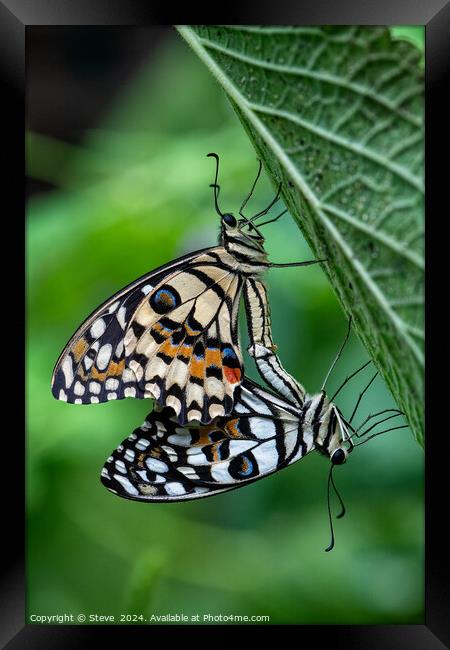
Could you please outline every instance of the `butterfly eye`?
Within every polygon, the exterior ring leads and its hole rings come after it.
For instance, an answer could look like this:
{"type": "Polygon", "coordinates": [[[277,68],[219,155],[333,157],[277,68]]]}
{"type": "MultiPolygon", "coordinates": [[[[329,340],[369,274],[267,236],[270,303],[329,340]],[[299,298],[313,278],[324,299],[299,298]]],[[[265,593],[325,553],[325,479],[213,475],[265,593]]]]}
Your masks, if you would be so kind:
{"type": "Polygon", "coordinates": [[[226,225],[231,227],[235,227],[237,223],[236,219],[232,214],[228,213],[223,215],[222,220],[226,225]]]}
{"type": "Polygon", "coordinates": [[[346,462],[347,454],[342,448],[337,448],[339,449],[335,450],[331,457],[331,461],[333,465],[340,465],[346,462]]]}

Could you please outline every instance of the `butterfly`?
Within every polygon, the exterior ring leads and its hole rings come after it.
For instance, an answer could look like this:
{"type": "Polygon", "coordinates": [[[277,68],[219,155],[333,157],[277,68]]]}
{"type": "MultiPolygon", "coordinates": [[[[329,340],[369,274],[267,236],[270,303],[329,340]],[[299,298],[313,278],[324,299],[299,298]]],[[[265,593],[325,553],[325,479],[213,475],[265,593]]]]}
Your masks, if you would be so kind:
{"type": "Polygon", "coordinates": [[[216,159],[216,172],[213,186],[216,213],[221,217],[219,245],[185,255],[141,277],[111,297],[90,315],[68,342],[57,361],[52,378],[52,392],[55,398],[75,404],[90,404],[125,398],[154,398],[159,406],[172,408],[180,425],[195,421],[207,424],[217,417],[227,415],[232,411],[235,391],[243,379],[243,363],[238,330],[238,316],[239,302],[243,287],[271,267],[302,266],[317,263],[317,260],[287,264],[276,264],[268,262],[260,227],[281,217],[286,211],[264,223],[257,223],[272,207],[279,198],[281,187],[269,206],[249,219],[242,212],[252,194],[261,172],[261,165],[250,192],[241,206],[239,221],[233,214],[220,212],[218,203],[219,187],[217,183],[219,167],[218,154],[208,154],[216,159]]]}
{"type": "Polygon", "coordinates": [[[109,490],[125,498],[143,501],[181,501],[215,495],[253,482],[292,464],[314,449],[321,451],[335,462],[343,462],[348,454],[343,445],[344,440],[335,409],[319,396],[314,397],[301,409],[246,378],[236,390],[237,395],[232,413],[227,417],[218,417],[209,425],[192,424],[182,427],[177,421],[171,408],[157,406],[147,417],[144,423],[125,439],[107,460],[101,474],[101,481],[109,490]]]}
{"type": "MultiPolygon", "coordinates": [[[[375,378],[375,374],[359,397],[350,418],[346,420],[334,400],[345,384],[371,362],[366,363],[343,382],[330,400],[323,388],[349,337],[351,323],[344,342],[326,377],[321,393],[308,395],[302,385],[289,375],[277,357],[272,338],[269,310],[260,311],[255,307],[250,314],[249,325],[250,341],[249,352],[254,358],[261,375],[270,386],[270,390],[264,389],[246,377],[237,389],[233,411],[226,417],[219,417],[209,424],[191,423],[187,426],[180,426],[171,408],[156,407],[147,417],[144,423],[122,442],[106,461],[101,473],[101,481],[110,491],[124,498],[147,502],[168,502],[189,500],[211,496],[247,485],[285,468],[298,461],[314,450],[329,458],[331,463],[328,481],[328,503],[332,541],[327,550],[331,550],[334,542],[330,505],[330,485],[334,488],[343,506],[332,477],[333,468],[344,463],[355,446],[352,437],[364,437],[380,424],[403,413],[396,409],[387,409],[366,417],[356,429],[351,424],[363,396],[375,378]],[[364,428],[372,419],[389,412],[390,415],[364,428]]],[[[249,282],[244,299],[252,302],[258,299],[264,302],[266,295],[264,285],[249,282]]],[[[365,438],[364,442],[386,431],[385,429],[365,438]]],[[[338,518],[345,513],[343,508],[338,518]]]]}

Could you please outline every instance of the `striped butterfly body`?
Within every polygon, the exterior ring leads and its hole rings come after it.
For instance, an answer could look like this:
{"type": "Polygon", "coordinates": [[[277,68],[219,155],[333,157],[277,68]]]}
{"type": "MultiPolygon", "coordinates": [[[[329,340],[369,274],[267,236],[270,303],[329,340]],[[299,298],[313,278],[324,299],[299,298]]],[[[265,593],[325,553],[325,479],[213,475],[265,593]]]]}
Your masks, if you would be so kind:
{"type": "MultiPolygon", "coordinates": [[[[239,221],[230,213],[221,213],[217,203],[219,187],[217,183],[218,161],[214,189],[216,210],[221,217],[220,241],[218,246],[201,250],[182,257],[140,278],[117,293],[99,307],[79,328],[64,349],[57,362],[52,376],[52,391],[55,398],[75,404],[89,404],[130,397],[155,399],[158,405],[172,408],[180,425],[195,421],[207,424],[217,417],[227,415],[232,411],[235,391],[243,379],[243,362],[238,333],[238,308],[243,286],[253,279],[257,279],[269,266],[282,266],[269,263],[264,248],[264,238],[253,221],[267,213],[279,196],[264,210],[250,219],[244,216],[242,210],[252,193],[261,170],[261,166],[251,191],[241,207],[239,221]]],[[[306,265],[315,262],[303,262],[294,265],[306,265]]]]}

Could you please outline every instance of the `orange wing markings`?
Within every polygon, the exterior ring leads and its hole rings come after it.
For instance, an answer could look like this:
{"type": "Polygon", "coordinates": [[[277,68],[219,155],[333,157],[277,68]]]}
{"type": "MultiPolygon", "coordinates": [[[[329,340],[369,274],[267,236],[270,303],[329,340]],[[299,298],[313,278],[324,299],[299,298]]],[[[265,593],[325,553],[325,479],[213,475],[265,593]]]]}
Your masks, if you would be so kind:
{"type": "Polygon", "coordinates": [[[104,372],[99,372],[95,366],[93,366],[90,373],[90,377],[95,380],[102,381],[109,377],[116,377],[121,376],[125,367],[125,360],[123,359],[118,362],[110,361],[107,368],[104,372]]]}
{"type": "Polygon", "coordinates": [[[241,373],[242,375],[240,368],[230,368],[224,365],[223,370],[224,374],[227,380],[230,384],[240,383],[241,381],[241,373]]]}
{"type": "Polygon", "coordinates": [[[85,338],[81,337],[74,345],[72,352],[74,359],[75,363],[78,363],[84,355],[88,349],[89,345],[85,338]]]}

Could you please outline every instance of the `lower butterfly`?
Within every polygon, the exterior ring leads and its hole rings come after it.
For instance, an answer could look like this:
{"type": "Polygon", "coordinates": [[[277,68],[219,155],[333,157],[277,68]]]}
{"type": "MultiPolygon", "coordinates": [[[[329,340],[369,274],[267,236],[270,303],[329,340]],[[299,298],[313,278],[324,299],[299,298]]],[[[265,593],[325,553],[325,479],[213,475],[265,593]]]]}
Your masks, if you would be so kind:
{"type": "Polygon", "coordinates": [[[314,396],[302,410],[264,389],[246,378],[239,388],[232,414],[226,418],[217,418],[209,425],[179,426],[170,408],[161,409],[157,407],[148,415],[143,425],[137,429],[116,449],[103,468],[101,479],[106,487],[122,497],[145,501],[172,501],[193,499],[212,495],[245,485],[288,466],[315,449],[336,460],[347,453],[343,446],[344,441],[334,407],[326,402],[322,395],[314,396]]]}

